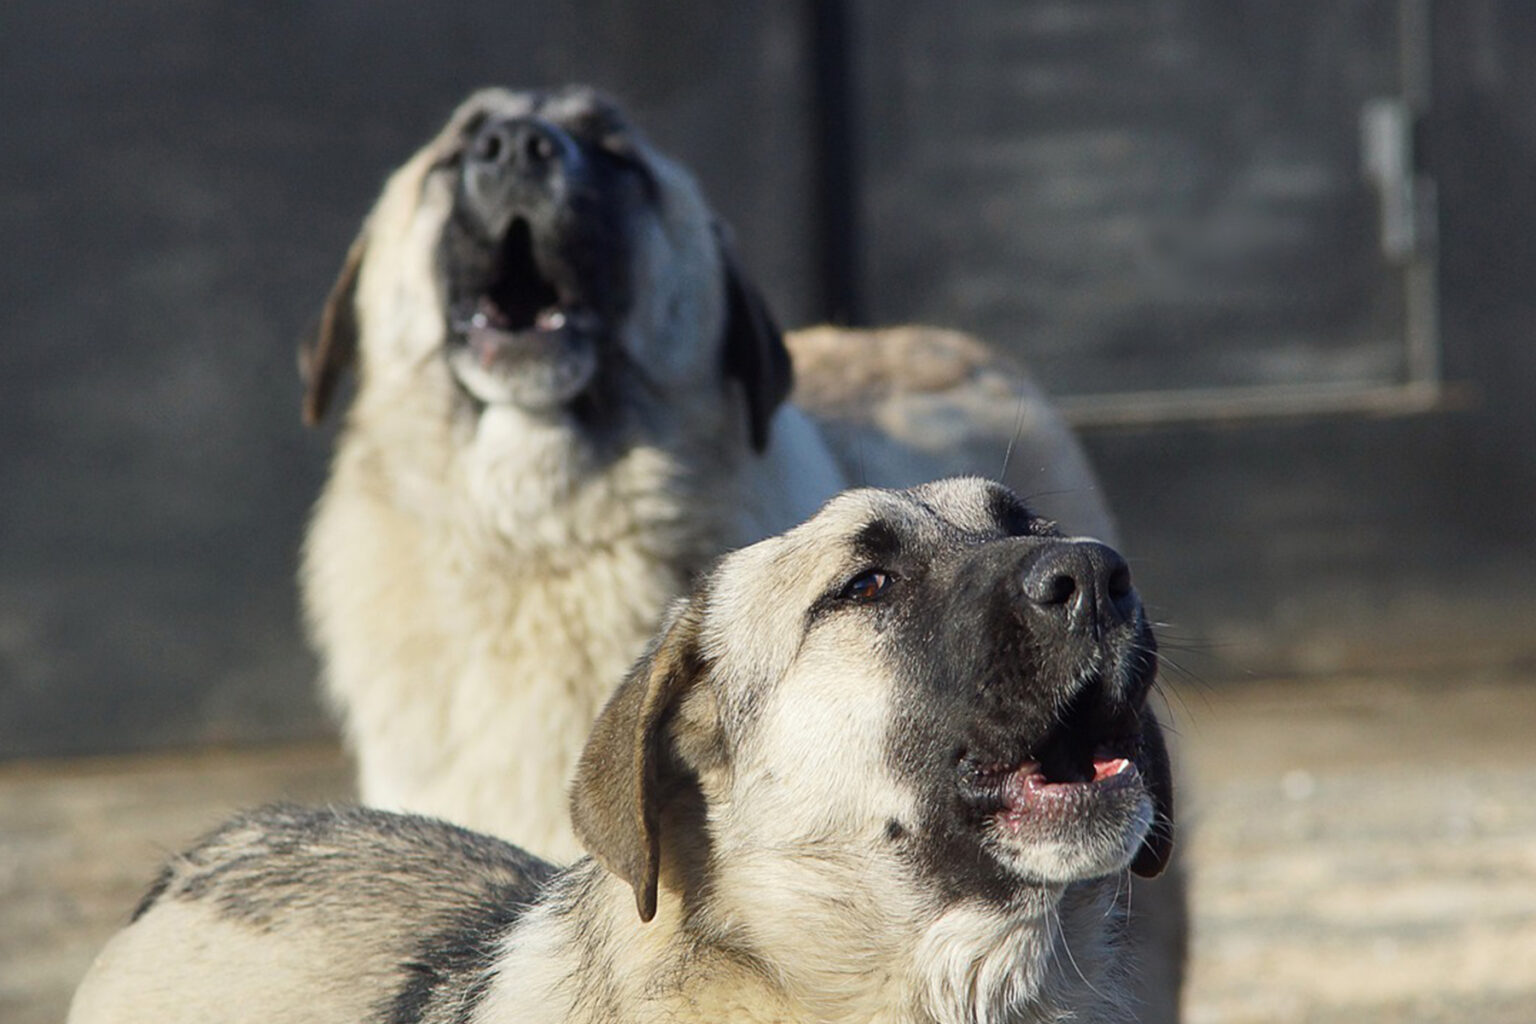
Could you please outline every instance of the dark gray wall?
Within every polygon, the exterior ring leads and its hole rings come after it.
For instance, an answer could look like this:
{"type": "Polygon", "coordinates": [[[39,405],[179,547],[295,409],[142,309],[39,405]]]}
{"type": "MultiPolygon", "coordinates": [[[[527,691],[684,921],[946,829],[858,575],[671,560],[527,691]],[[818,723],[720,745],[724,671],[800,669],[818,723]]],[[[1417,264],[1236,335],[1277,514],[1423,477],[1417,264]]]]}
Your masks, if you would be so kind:
{"type": "Polygon", "coordinates": [[[1094,435],[1090,441],[1122,508],[1135,510],[1127,526],[1132,554],[1144,553],[1166,610],[1195,645],[1216,644],[1217,675],[1240,669],[1438,670],[1446,665],[1531,665],[1536,644],[1536,405],[1530,398],[1536,382],[1536,290],[1536,192],[1529,183],[1536,164],[1536,19],[1526,5],[1478,0],[1434,6],[1432,100],[1418,131],[1421,167],[1437,183],[1440,209],[1440,328],[1452,407],[1427,414],[1380,418],[1357,416],[1094,435]]]}
{"type": "Polygon", "coordinates": [[[1095,0],[977,0],[960,17],[946,4],[858,2],[867,310],[876,321],[915,319],[964,325],[1024,355],[1057,395],[1234,386],[1399,385],[1408,380],[1405,271],[1380,253],[1378,197],[1361,170],[1360,109],[1371,98],[1404,94],[1417,51],[1400,37],[1418,9],[1434,12],[1423,28],[1429,97],[1415,133],[1419,172],[1438,185],[1440,345],[1447,388],[1439,408],[1415,414],[1235,417],[1086,432],[1124,526],[1128,552],[1184,663],[1205,679],[1272,671],[1361,669],[1520,661],[1536,650],[1536,515],[1536,419],[1532,259],[1536,19],[1518,2],[1417,5],[1415,0],[1307,0],[1283,5],[1202,0],[1134,5],[1095,0]]]}
{"type": "MultiPolygon", "coordinates": [[[[1227,384],[1399,379],[1403,322],[1401,279],[1377,256],[1373,197],[1359,175],[1354,136],[1358,103],[1394,86],[1395,0],[1269,4],[1200,0],[1130,5],[1101,0],[979,0],[962,8],[926,0],[664,5],[588,0],[442,6],[355,2],[67,4],[14,0],[0,9],[0,239],[0,756],[318,733],[327,726],[312,697],[313,666],[297,630],[292,577],[304,516],[322,477],[329,439],[300,430],[292,349],[380,182],[473,86],[590,80],[620,95],[653,137],[696,169],[787,323],[854,308],[875,320],[918,318],[971,327],[1027,357],[1060,394],[1227,384]],[[842,14],[842,61],[817,63],[842,14]]],[[[1420,415],[1266,419],[1089,431],[1143,588],[1164,621],[1173,659],[1213,681],[1251,671],[1513,662],[1536,655],[1536,413],[1532,412],[1536,189],[1536,23],[1521,0],[1472,0],[1433,8],[1433,101],[1419,127],[1420,164],[1440,185],[1440,328],[1458,405],[1420,415]]]]}
{"type": "Polygon", "coordinates": [[[865,0],[862,10],[864,119],[870,312],[875,320],[951,321],[1027,352],[1034,367],[1060,394],[1390,378],[1401,373],[1401,285],[1376,256],[1376,198],[1360,170],[1357,112],[1365,100],[1397,90],[1396,0],[1299,0],[1281,5],[1200,0],[1169,3],[973,0],[960,18],[949,4],[865,0]]]}

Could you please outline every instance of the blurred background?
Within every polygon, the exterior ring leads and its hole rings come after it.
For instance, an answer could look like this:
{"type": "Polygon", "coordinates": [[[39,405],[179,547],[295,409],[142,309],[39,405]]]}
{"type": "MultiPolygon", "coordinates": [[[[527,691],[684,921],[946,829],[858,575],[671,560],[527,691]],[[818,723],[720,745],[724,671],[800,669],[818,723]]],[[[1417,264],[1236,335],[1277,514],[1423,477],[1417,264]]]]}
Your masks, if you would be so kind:
{"type": "MultiPolygon", "coordinates": [[[[0,553],[0,761],[30,759],[322,739],[330,734],[297,620],[294,575],[303,524],[324,473],[331,438],[299,426],[295,349],[386,173],[419,145],[472,87],[592,82],[619,97],[655,142],[694,168],[785,324],[924,321],[968,328],[1025,359],[1082,430],[1124,527],[1125,546],[1194,706],[1249,700],[1250,722],[1290,722],[1289,692],[1346,714],[1360,691],[1399,710],[1455,689],[1502,694],[1477,721],[1512,742],[1535,725],[1536,586],[1536,14],[1525,0],[972,0],[743,0],[733,3],[555,0],[437,3],[278,0],[258,5],[159,0],[122,4],[8,0],[0,14],[0,553]]],[[[1369,747],[1356,735],[1292,721],[1314,746],[1369,747]]],[[[1516,985],[1507,1020],[1527,1020],[1529,976],[1516,985]]]]}
{"type": "Polygon", "coordinates": [[[299,427],[295,348],[385,174],[430,135],[463,94],[479,85],[593,82],[621,97],[654,140],[695,168],[786,323],[927,321],[972,329],[1025,358],[1086,432],[1147,594],[1202,676],[1520,661],[1536,654],[1536,345],[1536,16],[1519,0],[1027,2],[634,3],[562,0],[486,3],[67,4],[12,0],[0,14],[0,84],[9,141],[0,151],[0,494],[0,755],[78,752],[292,735],[323,729],[293,603],[296,550],[330,442],[299,427]]]}

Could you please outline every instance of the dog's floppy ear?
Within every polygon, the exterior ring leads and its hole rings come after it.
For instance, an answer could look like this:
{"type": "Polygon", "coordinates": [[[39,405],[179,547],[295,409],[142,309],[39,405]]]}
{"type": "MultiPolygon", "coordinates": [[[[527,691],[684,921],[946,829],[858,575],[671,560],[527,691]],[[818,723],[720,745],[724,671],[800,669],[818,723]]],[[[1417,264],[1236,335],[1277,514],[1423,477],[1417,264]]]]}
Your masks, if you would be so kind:
{"type": "Polygon", "coordinates": [[[1146,878],[1156,877],[1166,869],[1172,856],[1174,841],[1174,808],[1172,768],[1162,730],[1151,710],[1147,709],[1142,712],[1143,723],[1141,739],[1141,767],[1154,804],[1154,819],[1131,864],[1132,872],[1146,878]]]}
{"type": "Polygon", "coordinates": [[[724,276],[727,305],[722,355],[724,374],[740,381],[746,398],[750,436],[754,450],[761,452],[766,449],[771,419],[778,406],[788,397],[793,385],[793,373],[789,351],[764,297],[745,277],[721,226],[717,225],[716,230],[724,276]]]}
{"type": "Polygon", "coordinates": [[[350,245],[340,274],[331,289],[313,330],[301,342],[299,356],[300,373],[304,386],[302,417],[305,424],[312,427],[321,423],[342,375],[355,361],[358,342],[355,302],[358,278],[366,249],[366,231],[350,245]]]}
{"type": "Polygon", "coordinates": [[[655,916],[660,863],[659,820],[665,795],[663,734],[671,710],[703,672],[698,637],[702,615],[693,600],[676,604],[660,636],[611,697],[594,724],[579,761],[571,791],[571,811],[574,830],[589,852],[606,868],[633,888],[641,921],[649,921],[655,916]]]}

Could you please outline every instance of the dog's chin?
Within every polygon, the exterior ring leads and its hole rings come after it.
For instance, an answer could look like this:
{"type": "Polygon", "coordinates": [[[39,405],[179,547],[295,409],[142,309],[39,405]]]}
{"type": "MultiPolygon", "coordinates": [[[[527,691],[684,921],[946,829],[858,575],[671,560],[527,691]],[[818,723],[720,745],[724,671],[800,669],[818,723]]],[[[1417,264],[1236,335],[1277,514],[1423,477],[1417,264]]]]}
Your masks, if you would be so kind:
{"type": "Polygon", "coordinates": [[[1014,764],[969,768],[961,785],[966,799],[976,810],[984,847],[1002,864],[1028,884],[1065,884],[1120,872],[1129,866],[1154,819],[1153,802],[1140,772],[1131,757],[1106,751],[1096,754],[1076,772],[1049,771],[1039,762],[1028,760],[1014,764]]]}
{"type": "Polygon", "coordinates": [[[462,388],[479,403],[488,406],[512,405],[532,413],[550,413],[565,407],[589,387],[598,370],[599,346],[593,332],[573,323],[556,327],[511,331],[486,327],[470,329],[450,337],[447,357],[450,370],[462,388]]]}
{"type": "Polygon", "coordinates": [[[1128,868],[1153,822],[1153,802],[1134,763],[1123,757],[1104,762],[1093,780],[1048,783],[1031,764],[1014,771],[1005,787],[1004,805],[984,822],[986,844],[998,859],[1028,882],[1064,884],[1115,874],[1128,868]]]}

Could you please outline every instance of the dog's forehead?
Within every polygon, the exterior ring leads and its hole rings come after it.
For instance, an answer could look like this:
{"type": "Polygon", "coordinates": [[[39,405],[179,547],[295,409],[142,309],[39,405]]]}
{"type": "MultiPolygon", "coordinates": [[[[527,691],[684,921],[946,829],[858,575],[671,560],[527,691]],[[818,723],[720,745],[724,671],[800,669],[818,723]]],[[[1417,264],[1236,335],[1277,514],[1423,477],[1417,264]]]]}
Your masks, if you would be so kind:
{"type": "Polygon", "coordinates": [[[850,563],[878,556],[879,538],[888,537],[906,547],[911,541],[933,549],[1023,534],[1049,532],[1050,524],[1033,516],[1021,500],[1005,486],[980,478],[956,478],[938,481],[906,490],[854,489],[833,497],[814,517],[785,534],[742,551],[725,563],[726,573],[764,570],[811,584],[825,575],[844,571],[850,563]]]}
{"type": "Polygon", "coordinates": [[[856,489],[835,496],[811,519],[787,532],[729,554],[720,561],[701,592],[708,601],[702,643],[716,666],[728,666],[721,679],[779,679],[789,669],[807,625],[809,612],[856,575],[877,567],[900,572],[920,572],[923,562],[940,560],[967,548],[1049,528],[1049,523],[1030,517],[1022,502],[1005,487],[982,479],[954,479],[906,490],[856,489]]]}
{"type": "Polygon", "coordinates": [[[602,94],[590,88],[579,86],[543,95],[537,110],[540,115],[573,131],[599,137],[632,130],[632,125],[620,106],[602,94]]]}
{"type": "Polygon", "coordinates": [[[515,90],[499,87],[478,90],[460,104],[450,122],[451,126],[462,131],[487,117],[506,118],[537,116],[557,124],[574,134],[597,138],[633,131],[631,123],[619,105],[596,90],[585,86],[569,86],[555,90],[515,90]]]}
{"type": "Polygon", "coordinates": [[[839,534],[855,544],[876,529],[935,541],[967,539],[980,540],[1040,531],[1049,526],[1033,515],[1020,498],[1002,484],[981,478],[963,477],[939,480],[901,491],[864,489],[846,492],[834,499],[806,526],[820,526],[822,534],[839,534]]]}
{"type": "Polygon", "coordinates": [[[928,513],[952,528],[966,533],[1010,535],[1047,532],[1052,526],[1033,513],[1022,499],[1007,487],[994,481],[975,477],[941,479],[904,492],[909,499],[922,505],[928,513]]]}

